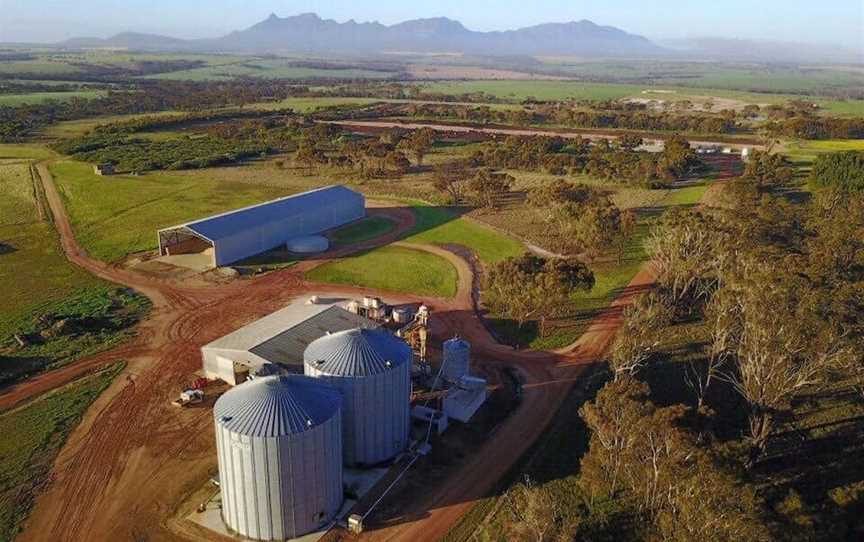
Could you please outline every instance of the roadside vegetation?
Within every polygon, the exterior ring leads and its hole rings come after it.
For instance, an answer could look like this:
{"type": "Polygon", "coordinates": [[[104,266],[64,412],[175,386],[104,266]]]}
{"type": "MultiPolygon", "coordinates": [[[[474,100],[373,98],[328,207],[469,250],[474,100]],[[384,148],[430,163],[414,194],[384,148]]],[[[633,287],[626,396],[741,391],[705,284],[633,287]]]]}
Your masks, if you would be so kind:
{"type": "Polygon", "coordinates": [[[330,234],[333,244],[337,247],[350,245],[370,240],[384,235],[394,230],[395,226],[394,222],[388,218],[384,217],[373,216],[361,220],[355,223],[345,226],[334,231],[330,234]]]}
{"type": "Polygon", "coordinates": [[[124,366],[122,361],[99,370],[13,410],[0,413],[0,433],[3,437],[0,441],[0,540],[8,541],[15,538],[27,517],[37,495],[49,482],[49,472],[58,453],[89,407],[110,384],[124,366]]]}
{"type": "Polygon", "coordinates": [[[554,540],[558,537],[598,540],[858,540],[862,535],[860,519],[864,497],[864,464],[861,460],[862,383],[864,260],[864,200],[856,179],[861,173],[860,154],[820,154],[820,167],[808,172],[814,192],[809,199],[790,198],[804,179],[790,171],[790,161],[754,155],[740,179],[728,183],[711,208],[668,210],[646,238],[656,265],[659,283],[624,312],[624,325],[608,354],[608,366],[596,369],[577,386],[502,498],[483,503],[452,532],[450,539],[554,540]]]}

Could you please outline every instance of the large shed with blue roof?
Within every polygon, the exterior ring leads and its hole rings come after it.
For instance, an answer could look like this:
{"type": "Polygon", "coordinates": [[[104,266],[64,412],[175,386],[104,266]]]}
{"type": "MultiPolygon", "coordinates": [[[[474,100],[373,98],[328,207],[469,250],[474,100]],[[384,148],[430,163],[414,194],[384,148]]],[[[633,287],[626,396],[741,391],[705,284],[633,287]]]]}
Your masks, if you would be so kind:
{"type": "Polygon", "coordinates": [[[360,219],[365,216],[365,199],[363,195],[340,185],[333,185],[282,198],[159,230],[158,237],[160,256],[203,252],[212,248],[213,267],[225,266],[287,244],[293,240],[309,237],[360,219]]]}

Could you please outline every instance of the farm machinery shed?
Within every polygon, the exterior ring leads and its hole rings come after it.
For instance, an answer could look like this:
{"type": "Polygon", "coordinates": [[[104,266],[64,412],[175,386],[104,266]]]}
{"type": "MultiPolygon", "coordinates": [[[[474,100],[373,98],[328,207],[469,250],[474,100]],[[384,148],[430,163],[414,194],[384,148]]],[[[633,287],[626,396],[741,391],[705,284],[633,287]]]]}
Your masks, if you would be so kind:
{"type": "Polygon", "coordinates": [[[365,214],[365,199],[363,195],[340,185],[333,185],[286,197],[159,230],[158,237],[160,255],[164,256],[205,252],[212,249],[213,267],[224,266],[284,245],[291,240],[317,234],[363,218],[365,214]]]}

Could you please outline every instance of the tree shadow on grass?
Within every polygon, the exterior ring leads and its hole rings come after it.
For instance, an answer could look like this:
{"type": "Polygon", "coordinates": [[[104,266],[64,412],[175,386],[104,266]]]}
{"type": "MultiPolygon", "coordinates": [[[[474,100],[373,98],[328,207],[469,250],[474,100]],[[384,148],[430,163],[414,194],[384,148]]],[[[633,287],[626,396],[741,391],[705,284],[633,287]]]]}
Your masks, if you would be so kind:
{"type": "Polygon", "coordinates": [[[15,247],[11,245],[6,243],[0,242],[0,256],[12,253],[18,251],[15,247]]]}

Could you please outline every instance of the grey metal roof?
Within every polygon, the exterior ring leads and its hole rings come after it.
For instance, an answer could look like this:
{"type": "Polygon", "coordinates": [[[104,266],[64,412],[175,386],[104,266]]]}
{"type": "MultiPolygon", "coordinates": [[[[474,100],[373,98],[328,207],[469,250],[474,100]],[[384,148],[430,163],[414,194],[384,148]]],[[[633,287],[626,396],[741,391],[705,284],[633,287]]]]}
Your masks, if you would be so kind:
{"type": "Polygon", "coordinates": [[[341,185],[332,185],[285,197],[216,215],[164,229],[159,231],[183,228],[189,229],[211,241],[215,241],[234,235],[239,231],[246,230],[282,220],[295,213],[307,210],[311,206],[330,204],[337,198],[356,197],[360,194],[341,185]]]}
{"type": "Polygon", "coordinates": [[[288,366],[297,366],[301,372],[305,352],[310,343],[324,336],[328,333],[337,332],[363,327],[378,327],[373,321],[361,316],[353,314],[338,306],[331,306],[325,310],[312,316],[288,329],[253,347],[249,351],[266,360],[288,366]]]}
{"type": "Polygon", "coordinates": [[[407,343],[383,330],[375,329],[354,329],[326,335],[316,340],[309,345],[304,354],[304,362],[314,367],[319,371],[330,375],[345,376],[368,376],[381,373],[411,361],[412,351],[407,343]]]}
{"type": "Polygon", "coordinates": [[[274,437],[291,435],[304,432],[332,418],[341,408],[341,396],[338,391],[314,379],[298,375],[261,377],[241,384],[228,391],[217,400],[214,409],[214,416],[217,422],[231,432],[253,437],[274,437]]]}

